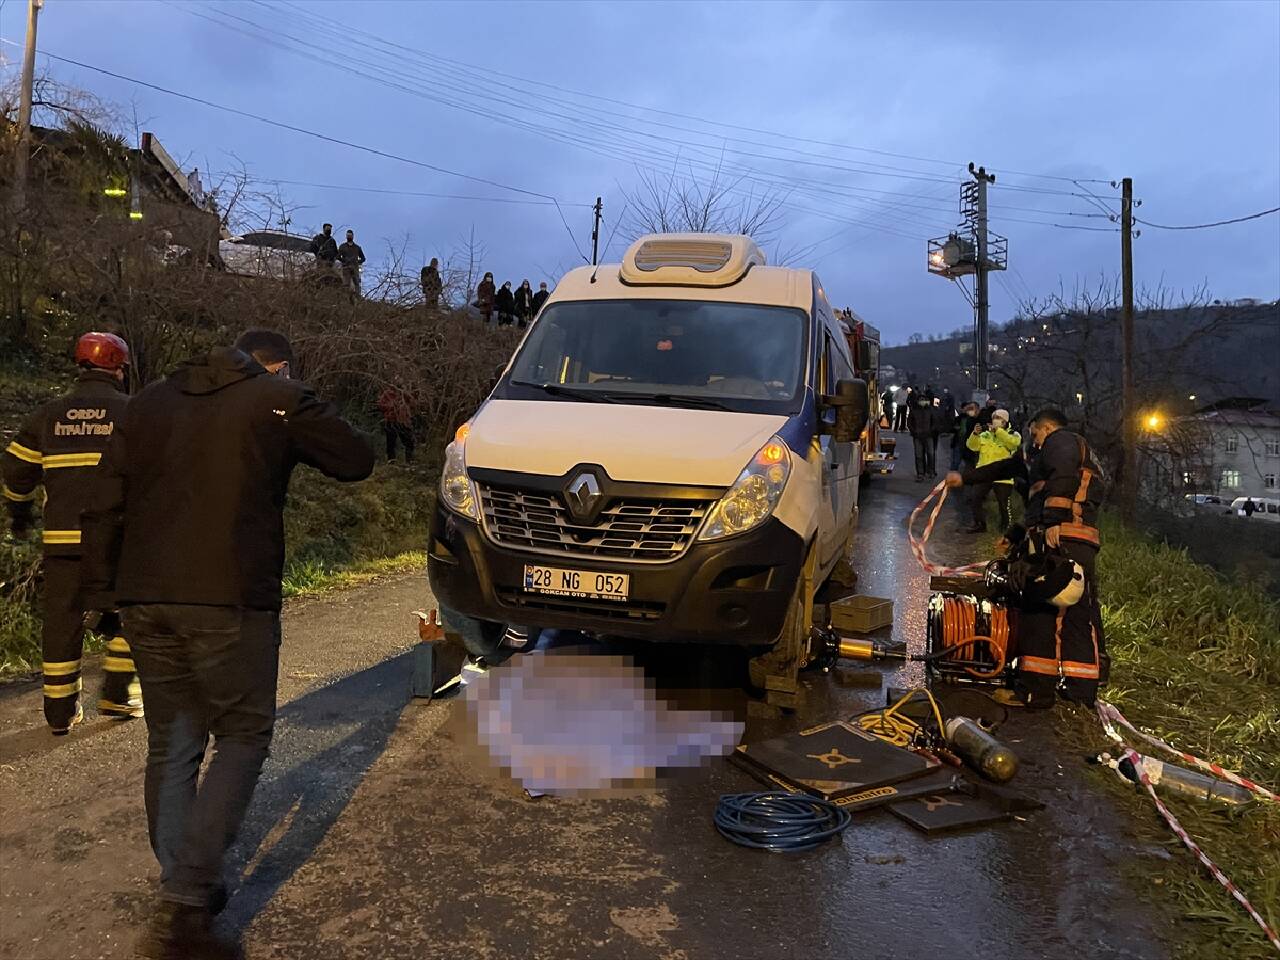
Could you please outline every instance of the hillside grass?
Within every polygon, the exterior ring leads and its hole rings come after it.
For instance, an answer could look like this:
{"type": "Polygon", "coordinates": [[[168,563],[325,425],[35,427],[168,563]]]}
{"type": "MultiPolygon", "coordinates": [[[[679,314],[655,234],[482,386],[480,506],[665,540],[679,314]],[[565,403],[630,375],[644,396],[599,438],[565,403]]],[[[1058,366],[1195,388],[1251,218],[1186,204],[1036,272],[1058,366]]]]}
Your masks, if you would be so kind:
{"type": "MultiPolygon", "coordinates": [[[[1113,661],[1110,685],[1104,694],[1133,724],[1193,754],[1241,773],[1275,790],[1280,786],[1280,605],[1254,585],[1236,585],[1189,558],[1185,551],[1166,546],[1108,519],[1104,524],[1099,569],[1107,643],[1113,661]]],[[[1153,868],[1147,859],[1133,880],[1152,889],[1152,897],[1168,902],[1187,921],[1175,934],[1182,957],[1209,960],[1229,956],[1243,960],[1276,956],[1257,926],[1168,829],[1147,795],[1100,768],[1098,786],[1133,816],[1134,831],[1145,843],[1162,846],[1171,856],[1153,868]]],[[[1185,828],[1246,895],[1274,929],[1280,928],[1280,805],[1257,803],[1237,814],[1221,806],[1163,796],[1185,828]]],[[[1100,750],[1110,747],[1095,717],[1082,711],[1062,714],[1065,735],[1100,750]]],[[[1134,741],[1133,748],[1169,761],[1172,757],[1134,741]]]]}
{"type": "MultiPolygon", "coordinates": [[[[338,484],[303,466],[296,471],[285,510],[286,558],[281,592],[285,598],[310,596],[366,583],[384,576],[419,570],[425,575],[425,550],[429,517],[434,503],[439,461],[433,459],[412,465],[379,463],[371,479],[354,484],[338,484]]],[[[39,532],[31,542],[16,543],[6,537],[0,540],[0,678],[30,675],[40,667],[39,532]]],[[[89,638],[85,651],[96,652],[101,649],[101,640],[89,638]]]]}

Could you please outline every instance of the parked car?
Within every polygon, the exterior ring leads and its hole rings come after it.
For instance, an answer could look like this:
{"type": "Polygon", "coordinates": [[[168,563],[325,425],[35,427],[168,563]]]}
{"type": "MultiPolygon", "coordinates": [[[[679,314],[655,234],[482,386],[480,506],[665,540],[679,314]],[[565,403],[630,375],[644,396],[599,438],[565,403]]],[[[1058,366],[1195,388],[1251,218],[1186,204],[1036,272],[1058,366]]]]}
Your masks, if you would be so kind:
{"type": "Polygon", "coordinates": [[[1255,508],[1251,519],[1262,519],[1280,522],[1280,499],[1256,497],[1239,497],[1230,502],[1230,512],[1237,516],[1248,516],[1244,508],[1246,500],[1251,500],[1255,508]]]}
{"type": "Polygon", "coordinates": [[[1228,501],[1219,496],[1210,494],[1185,494],[1184,499],[1184,511],[1187,516],[1207,511],[1214,512],[1228,510],[1228,501]]]}
{"type": "Polygon", "coordinates": [[[508,625],[576,630],[592,635],[669,643],[737,645],[749,653],[755,683],[795,671],[807,647],[814,594],[851,550],[869,399],[865,383],[855,377],[847,339],[816,275],[809,270],[768,266],[758,246],[745,236],[691,234],[642,236],[617,264],[577,268],[559,283],[484,404],[449,444],[429,541],[429,576],[446,627],[476,652],[495,646],[508,625]]]}
{"type": "Polygon", "coordinates": [[[310,251],[311,239],[276,230],[261,230],[221,240],[219,244],[219,254],[228,272],[244,276],[266,278],[284,281],[316,281],[342,283],[341,274],[335,266],[318,261],[310,251]]]}

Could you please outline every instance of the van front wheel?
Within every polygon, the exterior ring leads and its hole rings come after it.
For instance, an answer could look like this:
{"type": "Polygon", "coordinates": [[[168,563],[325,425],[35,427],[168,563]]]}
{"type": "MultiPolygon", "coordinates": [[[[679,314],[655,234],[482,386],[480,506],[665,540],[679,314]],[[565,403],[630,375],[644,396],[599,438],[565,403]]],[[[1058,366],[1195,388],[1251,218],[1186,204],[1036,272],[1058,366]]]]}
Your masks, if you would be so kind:
{"type": "Polygon", "coordinates": [[[797,709],[803,704],[798,676],[807,652],[811,620],[811,592],[808,588],[809,580],[806,575],[797,583],[780,636],[774,646],[767,652],[751,658],[748,663],[748,671],[751,684],[758,690],[764,690],[764,700],[773,706],[797,709]]]}

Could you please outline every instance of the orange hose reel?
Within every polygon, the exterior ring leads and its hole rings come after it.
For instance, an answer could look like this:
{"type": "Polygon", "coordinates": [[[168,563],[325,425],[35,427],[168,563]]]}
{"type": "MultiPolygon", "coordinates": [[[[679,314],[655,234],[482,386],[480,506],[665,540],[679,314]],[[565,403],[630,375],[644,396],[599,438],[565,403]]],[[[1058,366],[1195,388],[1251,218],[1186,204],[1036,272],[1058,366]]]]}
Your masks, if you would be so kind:
{"type": "Polygon", "coordinates": [[[965,671],[976,678],[986,680],[995,679],[1005,671],[1009,653],[1010,628],[1008,610],[1000,604],[990,604],[987,613],[989,624],[988,634],[980,633],[977,624],[978,605],[972,598],[943,595],[939,619],[940,635],[939,639],[942,649],[955,656],[968,649],[970,659],[976,659],[978,643],[985,644],[995,665],[989,671],[966,665],[965,671]]]}

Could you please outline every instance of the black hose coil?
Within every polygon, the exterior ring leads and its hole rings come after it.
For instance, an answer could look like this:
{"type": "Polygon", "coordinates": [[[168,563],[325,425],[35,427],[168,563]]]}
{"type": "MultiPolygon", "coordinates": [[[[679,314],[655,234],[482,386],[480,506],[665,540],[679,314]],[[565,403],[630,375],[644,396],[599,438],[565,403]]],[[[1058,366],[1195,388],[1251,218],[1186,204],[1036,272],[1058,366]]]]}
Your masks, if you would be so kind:
{"type": "Polygon", "coordinates": [[[729,840],[744,846],[775,851],[800,851],[814,848],[843,831],[852,820],[849,813],[830,801],[805,795],[772,792],[721,795],[713,819],[717,830],[729,840]]]}

